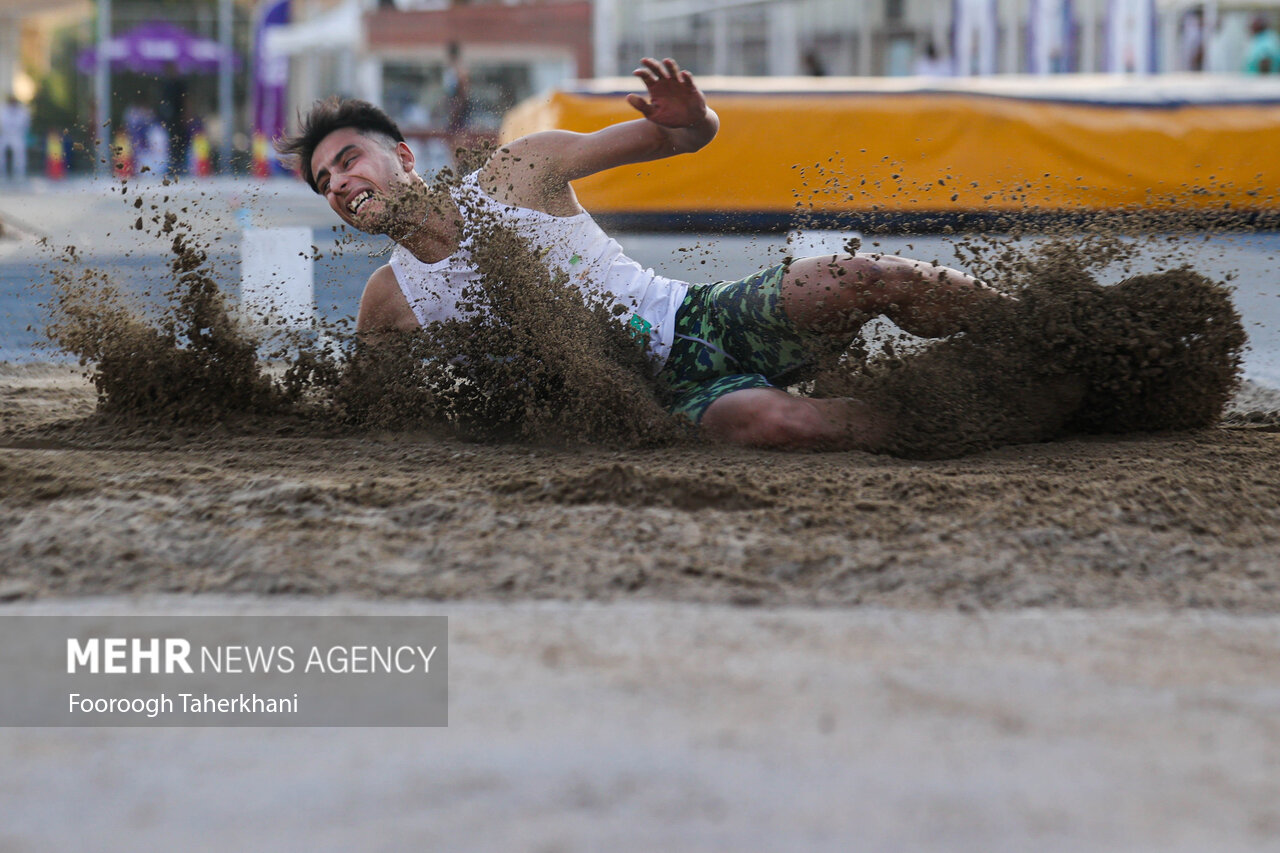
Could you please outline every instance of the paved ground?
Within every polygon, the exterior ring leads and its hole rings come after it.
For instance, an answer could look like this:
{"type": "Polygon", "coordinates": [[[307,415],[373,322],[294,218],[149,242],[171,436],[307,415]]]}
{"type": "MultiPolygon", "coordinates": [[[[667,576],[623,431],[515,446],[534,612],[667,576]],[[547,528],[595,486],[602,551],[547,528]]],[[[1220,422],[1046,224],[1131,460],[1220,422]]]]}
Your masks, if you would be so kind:
{"type": "Polygon", "coordinates": [[[447,729],[86,729],[0,730],[5,765],[0,774],[0,850],[433,850],[529,851],[666,850],[1227,851],[1272,849],[1280,830],[1279,619],[1125,613],[932,614],[891,611],[769,611],[672,605],[388,605],[181,598],[143,601],[88,600],[9,605],[4,612],[100,612],[105,609],[225,612],[228,607],[315,612],[447,613],[451,620],[451,726],[447,729]]]}

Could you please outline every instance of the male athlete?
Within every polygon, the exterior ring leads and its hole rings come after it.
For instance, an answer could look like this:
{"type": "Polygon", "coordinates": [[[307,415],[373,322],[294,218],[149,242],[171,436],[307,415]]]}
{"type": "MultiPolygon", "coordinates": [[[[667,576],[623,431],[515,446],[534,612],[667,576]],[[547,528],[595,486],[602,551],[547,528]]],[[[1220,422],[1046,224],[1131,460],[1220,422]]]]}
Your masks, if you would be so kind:
{"type": "Polygon", "coordinates": [[[999,294],[964,273],[917,261],[878,254],[837,254],[782,263],[735,282],[692,284],[664,278],[632,261],[579,204],[570,182],[606,169],[698,151],[714,139],[720,122],[693,81],[673,60],[644,59],[634,74],[646,84],[648,98],[632,93],[626,99],[643,117],[585,134],[558,130],[535,133],[502,146],[481,169],[451,188],[426,183],[414,170],[416,160],[393,121],[381,110],[363,101],[331,99],[314,105],[297,135],[277,142],[281,153],[296,159],[303,177],[343,220],[360,231],[389,235],[397,244],[389,263],[372,274],[360,303],[356,329],[362,333],[418,330],[434,321],[462,317],[458,297],[477,274],[468,254],[466,221],[493,221],[514,229],[543,254],[547,263],[584,291],[612,300],[621,322],[648,339],[648,348],[673,392],[672,411],[697,423],[706,436],[747,446],[880,450],[893,427],[887,415],[858,400],[804,398],[785,392],[786,380],[833,336],[847,345],[870,317],[885,315],[906,331],[930,338],[963,331],[966,317],[999,294]]]}

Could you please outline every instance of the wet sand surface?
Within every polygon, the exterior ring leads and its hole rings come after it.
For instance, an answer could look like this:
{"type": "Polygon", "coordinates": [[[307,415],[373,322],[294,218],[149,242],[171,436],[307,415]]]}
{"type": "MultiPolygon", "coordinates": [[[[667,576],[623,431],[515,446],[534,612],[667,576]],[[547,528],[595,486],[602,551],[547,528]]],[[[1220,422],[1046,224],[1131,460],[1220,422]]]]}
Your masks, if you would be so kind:
{"type": "Polygon", "coordinates": [[[0,848],[7,851],[164,849],[570,851],[1026,851],[1259,851],[1272,849],[1280,826],[1280,736],[1276,716],[1280,620],[1215,613],[1051,612],[957,614],[878,609],[753,609],[675,604],[431,604],[180,596],[162,598],[50,601],[10,605],[7,612],[166,612],[445,613],[450,619],[450,725],[448,729],[0,729],[0,800],[6,805],[0,848]]]}
{"type": "Polygon", "coordinates": [[[1017,446],[946,461],[914,462],[862,454],[782,454],[693,445],[649,451],[478,444],[422,434],[294,435],[286,425],[120,431],[93,425],[94,391],[75,368],[33,364],[0,368],[0,600],[0,613],[436,613],[450,616],[449,729],[2,729],[0,849],[354,849],[804,851],[1269,850],[1280,828],[1280,729],[1274,724],[1280,680],[1280,394],[1248,386],[1222,426],[1194,432],[1081,439],[1017,446]]]}
{"type": "Polygon", "coordinates": [[[1,566],[3,598],[151,592],[345,594],[371,598],[669,600],[778,605],[875,605],[956,609],[1055,607],[1213,608],[1252,613],[1275,612],[1280,604],[1280,426],[1274,392],[1250,385],[1219,427],[1179,433],[1084,438],[1010,447],[954,460],[917,462],[857,453],[781,453],[698,445],[633,450],[473,443],[421,433],[297,434],[287,421],[234,427],[113,429],[95,421],[93,390],[75,367],[14,365],[0,369],[1,566]]]}

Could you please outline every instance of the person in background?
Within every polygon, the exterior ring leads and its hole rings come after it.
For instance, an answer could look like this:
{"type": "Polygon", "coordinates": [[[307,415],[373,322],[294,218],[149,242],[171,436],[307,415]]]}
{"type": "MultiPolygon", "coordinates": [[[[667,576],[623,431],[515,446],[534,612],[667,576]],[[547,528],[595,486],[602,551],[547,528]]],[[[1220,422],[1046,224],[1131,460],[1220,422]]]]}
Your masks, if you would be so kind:
{"type": "Polygon", "coordinates": [[[452,137],[464,132],[469,122],[471,109],[470,96],[470,80],[469,73],[461,58],[461,51],[459,42],[449,42],[447,49],[448,64],[444,72],[444,91],[446,99],[447,119],[446,129],[452,137]]]}
{"type": "Polygon", "coordinates": [[[1268,74],[1280,72],[1280,37],[1265,17],[1259,15],[1253,19],[1250,27],[1251,37],[1247,47],[1243,71],[1250,74],[1268,74]]]}
{"type": "Polygon", "coordinates": [[[14,180],[25,179],[27,172],[27,139],[30,127],[30,112],[27,106],[15,96],[10,95],[0,112],[0,168],[5,169],[5,175],[14,180]]]}
{"type": "Polygon", "coordinates": [[[935,42],[931,39],[925,44],[924,53],[916,60],[914,71],[915,75],[931,77],[947,77],[952,75],[951,63],[940,56],[935,42]]]}
{"type": "Polygon", "coordinates": [[[156,120],[154,111],[144,101],[140,100],[131,105],[125,110],[123,118],[123,129],[134,152],[141,152],[147,146],[147,131],[156,120]]]}
{"type": "Polygon", "coordinates": [[[805,53],[803,61],[805,75],[819,77],[827,75],[827,70],[825,65],[816,50],[810,50],[805,53]]]}
{"type": "Polygon", "coordinates": [[[1188,71],[1199,72],[1204,70],[1205,47],[1204,12],[1203,8],[1193,8],[1185,13],[1181,21],[1180,42],[1180,49],[1183,68],[1188,71]]]}
{"type": "Polygon", "coordinates": [[[168,131],[160,121],[154,119],[146,128],[144,136],[145,146],[137,150],[136,160],[139,174],[151,177],[165,177],[170,171],[170,139],[168,131]]]}

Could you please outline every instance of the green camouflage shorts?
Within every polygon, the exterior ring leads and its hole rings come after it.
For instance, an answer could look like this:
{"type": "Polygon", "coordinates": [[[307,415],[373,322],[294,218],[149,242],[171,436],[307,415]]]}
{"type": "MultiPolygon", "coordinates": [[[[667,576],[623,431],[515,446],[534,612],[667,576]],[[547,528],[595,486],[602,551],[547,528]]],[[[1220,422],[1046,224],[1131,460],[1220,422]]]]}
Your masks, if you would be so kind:
{"type": "Polygon", "coordinates": [[[698,423],[714,400],[730,392],[751,388],[787,386],[789,377],[813,363],[820,335],[799,330],[787,317],[781,303],[781,283],[787,267],[781,263],[738,281],[691,285],[676,315],[674,344],[659,377],[665,380],[671,392],[670,411],[698,423]]]}

